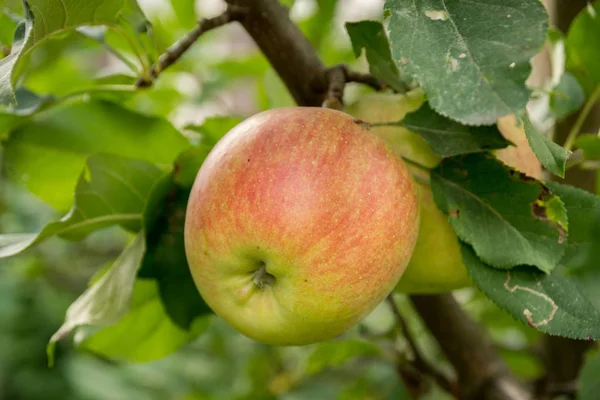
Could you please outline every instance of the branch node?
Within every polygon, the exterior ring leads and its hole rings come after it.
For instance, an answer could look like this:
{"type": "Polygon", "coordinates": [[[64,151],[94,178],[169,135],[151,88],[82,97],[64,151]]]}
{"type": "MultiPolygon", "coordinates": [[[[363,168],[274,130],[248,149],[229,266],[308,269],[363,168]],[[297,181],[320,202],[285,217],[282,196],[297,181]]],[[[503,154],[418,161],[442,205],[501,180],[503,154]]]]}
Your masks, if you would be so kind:
{"type": "Polygon", "coordinates": [[[343,107],[343,97],[345,85],[351,82],[364,84],[369,86],[378,91],[388,88],[386,84],[380,81],[372,75],[351,71],[346,64],[338,64],[325,69],[325,79],[327,83],[327,91],[322,106],[327,108],[331,108],[341,110],[343,107]]]}

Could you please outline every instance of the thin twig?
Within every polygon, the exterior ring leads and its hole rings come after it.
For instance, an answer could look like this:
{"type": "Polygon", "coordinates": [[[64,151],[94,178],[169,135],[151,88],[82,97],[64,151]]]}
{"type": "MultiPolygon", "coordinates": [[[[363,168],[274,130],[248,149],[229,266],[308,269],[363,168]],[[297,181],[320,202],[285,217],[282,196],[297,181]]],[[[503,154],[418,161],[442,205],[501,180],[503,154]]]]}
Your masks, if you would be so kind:
{"type": "Polygon", "coordinates": [[[367,85],[378,91],[383,90],[387,88],[386,84],[382,82],[372,75],[358,72],[350,70],[346,64],[339,64],[328,68],[324,71],[328,89],[323,102],[323,107],[338,109],[338,110],[343,108],[343,95],[346,82],[347,83],[353,82],[367,85]]]}
{"type": "Polygon", "coordinates": [[[582,126],[593,107],[600,97],[600,84],[594,90],[588,99],[583,108],[579,114],[574,124],[573,124],[565,141],[564,146],[567,150],[571,150],[574,144],[576,139],[580,132],[582,126]]]}
{"type": "Polygon", "coordinates": [[[452,381],[440,371],[427,361],[420,350],[406,323],[392,296],[390,294],[386,299],[393,313],[397,323],[401,330],[413,354],[414,359],[413,362],[414,367],[422,373],[431,377],[442,389],[455,396],[457,395],[458,391],[456,383],[452,381]]]}
{"type": "Polygon", "coordinates": [[[136,83],[136,87],[143,88],[151,86],[160,73],[177,61],[198,39],[201,35],[208,31],[227,24],[238,19],[244,13],[244,9],[230,5],[225,12],[216,17],[203,19],[190,31],[166,50],[151,67],[149,77],[140,77],[136,83]]]}
{"type": "Polygon", "coordinates": [[[378,79],[372,75],[358,72],[350,70],[346,67],[346,82],[352,82],[364,84],[371,87],[377,91],[381,91],[390,88],[386,84],[378,79]]]}

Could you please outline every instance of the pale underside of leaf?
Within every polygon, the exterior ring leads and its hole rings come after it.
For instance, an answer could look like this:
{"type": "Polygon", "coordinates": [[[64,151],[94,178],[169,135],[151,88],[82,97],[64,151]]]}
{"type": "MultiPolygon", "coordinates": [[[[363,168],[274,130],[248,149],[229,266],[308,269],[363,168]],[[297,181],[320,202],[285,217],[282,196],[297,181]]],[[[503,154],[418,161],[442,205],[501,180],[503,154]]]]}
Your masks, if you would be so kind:
{"type": "Polygon", "coordinates": [[[49,37],[56,34],[85,25],[103,25],[116,23],[125,4],[123,0],[98,0],[78,1],[56,0],[28,0],[23,2],[25,10],[25,20],[18,26],[10,55],[0,61],[0,105],[8,105],[15,102],[13,88],[17,77],[14,72],[19,60],[49,37]]]}
{"type": "Polygon", "coordinates": [[[67,310],[65,322],[51,338],[48,347],[49,358],[52,363],[54,344],[72,331],[76,326],[88,325],[108,326],[117,323],[128,311],[134,283],[146,249],[145,233],[142,229],[117,259],[105,275],[84,292],[67,310]]]}

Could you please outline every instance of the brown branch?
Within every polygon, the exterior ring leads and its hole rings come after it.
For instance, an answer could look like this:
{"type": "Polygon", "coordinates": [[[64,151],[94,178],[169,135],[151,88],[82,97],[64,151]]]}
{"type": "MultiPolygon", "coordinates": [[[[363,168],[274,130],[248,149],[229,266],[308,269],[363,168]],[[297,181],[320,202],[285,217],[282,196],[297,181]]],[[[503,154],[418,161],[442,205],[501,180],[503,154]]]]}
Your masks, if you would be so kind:
{"type": "Polygon", "coordinates": [[[350,82],[361,83],[371,87],[372,88],[377,91],[388,89],[388,86],[383,82],[378,79],[372,75],[358,72],[350,70],[351,69],[346,68],[346,82],[350,82]]]}
{"type": "Polygon", "coordinates": [[[328,89],[323,102],[322,107],[331,108],[339,110],[343,109],[343,95],[346,82],[346,74],[344,68],[337,67],[327,68],[325,72],[326,80],[328,85],[328,89]]]}
{"type": "Polygon", "coordinates": [[[142,77],[137,80],[135,86],[139,88],[145,88],[151,86],[161,72],[165,70],[179,59],[198,39],[203,33],[227,24],[240,18],[244,14],[245,9],[238,7],[230,6],[224,13],[216,17],[201,20],[193,29],[166,50],[151,67],[148,77],[142,77]]]}
{"type": "Polygon", "coordinates": [[[442,389],[456,397],[458,397],[458,389],[456,383],[451,381],[450,379],[426,360],[409,329],[408,326],[396,304],[392,296],[390,294],[386,299],[393,313],[397,324],[400,328],[413,354],[414,359],[412,363],[416,370],[432,378],[442,389]]]}
{"type": "Polygon", "coordinates": [[[322,107],[332,108],[340,110],[343,108],[343,96],[345,84],[350,82],[361,83],[369,86],[378,91],[386,89],[386,85],[370,74],[366,74],[350,70],[346,64],[339,64],[326,69],[325,74],[328,89],[322,107]]]}
{"type": "Polygon", "coordinates": [[[254,40],[280,77],[298,104],[302,106],[321,106],[327,89],[325,78],[325,68],[309,41],[289,18],[287,9],[275,0],[225,0],[229,5],[241,7],[249,10],[238,20],[254,40]]]}
{"type": "Polygon", "coordinates": [[[531,398],[530,393],[510,372],[504,361],[500,358],[488,336],[482,330],[462,309],[450,293],[441,295],[414,295],[409,298],[425,324],[437,340],[440,346],[457,371],[459,383],[459,398],[465,400],[478,400],[482,399],[505,400],[523,400],[531,398]]]}

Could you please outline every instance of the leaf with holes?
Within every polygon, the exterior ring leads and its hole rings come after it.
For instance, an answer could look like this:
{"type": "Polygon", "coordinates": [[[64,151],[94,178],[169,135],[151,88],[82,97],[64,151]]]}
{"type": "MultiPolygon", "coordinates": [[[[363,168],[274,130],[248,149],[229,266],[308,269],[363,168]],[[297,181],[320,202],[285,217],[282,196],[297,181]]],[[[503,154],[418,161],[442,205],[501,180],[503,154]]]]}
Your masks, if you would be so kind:
{"type": "Polygon", "coordinates": [[[23,2],[25,10],[25,20],[20,23],[16,30],[10,55],[0,61],[0,105],[8,105],[14,101],[13,86],[17,76],[15,69],[20,59],[33,49],[44,40],[55,34],[84,25],[103,25],[116,23],[124,6],[124,0],[91,0],[87,1],[61,0],[28,0],[23,2]]]}
{"type": "Polygon", "coordinates": [[[544,274],[530,267],[520,266],[509,271],[502,271],[485,264],[477,258],[471,247],[463,244],[463,259],[469,273],[478,288],[517,319],[542,331],[550,334],[582,339],[600,339],[600,294],[597,289],[600,284],[600,271],[597,267],[597,250],[600,246],[600,237],[597,224],[600,216],[600,198],[583,190],[553,182],[547,182],[548,187],[564,202],[569,219],[569,239],[563,256],[558,266],[549,274],[544,274]]]}
{"type": "Polygon", "coordinates": [[[493,124],[498,117],[524,109],[529,97],[529,91],[524,84],[531,71],[530,60],[538,51],[544,43],[548,22],[548,17],[540,0],[507,0],[500,2],[489,0],[469,1],[445,0],[386,0],[385,9],[390,16],[388,28],[393,57],[402,73],[420,82],[433,108],[443,115],[469,125],[480,125],[493,124]]]}
{"type": "Polygon", "coordinates": [[[356,57],[360,57],[363,47],[366,52],[366,56],[371,74],[390,85],[394,89],[399,92],[405,91],[405,85],[400,79],[398,69],[392,58],[388,39],[383,26],[379,21],[361,21],[359,22],[350,22],[345,25],[351,40],[354,53],[356,57]]]}
{"type": "Polygon", "coordinates": [[[535,266],[548,274],[558,264],[564,252],[567,223],[563,205],[547,186],[540,182],[506,166],[490,155],[484,154],[474,154],[446,159],[431,173],[431,185],[435,200],[439,208],[449,216],[449,221],[460,239],[472,245],[478,256],[485,262],[497,268],[506,269],[522,264],[535,266]]]}
{"type": "Polygon", "coordinates": [[[525,133],[529,144],[540,162],[553,174],[564,178],[566,163],[571,153],[571,152],[549,139],[532,124],[528,116],[524,116],[522,123],[524,124],[525,133]]]}
{"type": "Polygon", "coordinates": [[[148,206],[157,194],[163,195],[172,183],[172,174],[144,161],[129,159],[112,155],[95,155],[88,158],[88,169],[81,174],[75,193],[75,205],[62,220],[48,224],[39,234],[16,234],[0,235],[0,258],[15,255],[55,235],[70,240],[79,240],[94,231],[113,225],[120,225],[132,231],[139,231],[144,223],[148,206]]]}
{"type": "Polygon", "coordinates": [[[443,157],[479,152],[495,149],[503,148],[511,144],[502,135],[496,126],[471,127],[460,124],[441,115],[432,110],[428,103],[424,103],[417,111],[407,114],[398,124],[422,136],[436,153],[443,157]]]}
{"type": "MultiPolygon", "coordinates": [[[[569,277],[568,270],[562,266],[556,267],[551,274],[546,274],[532,267],[522,266],[504,271],[492,267],[483,263],[468,245],[462,244],[463,261],[476,286],[481,290],[492,300],[508,312],[515,318],[545,333],[580,339],[600,339],[600,309],[589,298],[585,290],[574,280],[569,277]]],[[[600,283],[597,279],[596,284],[600,283]]]]}

